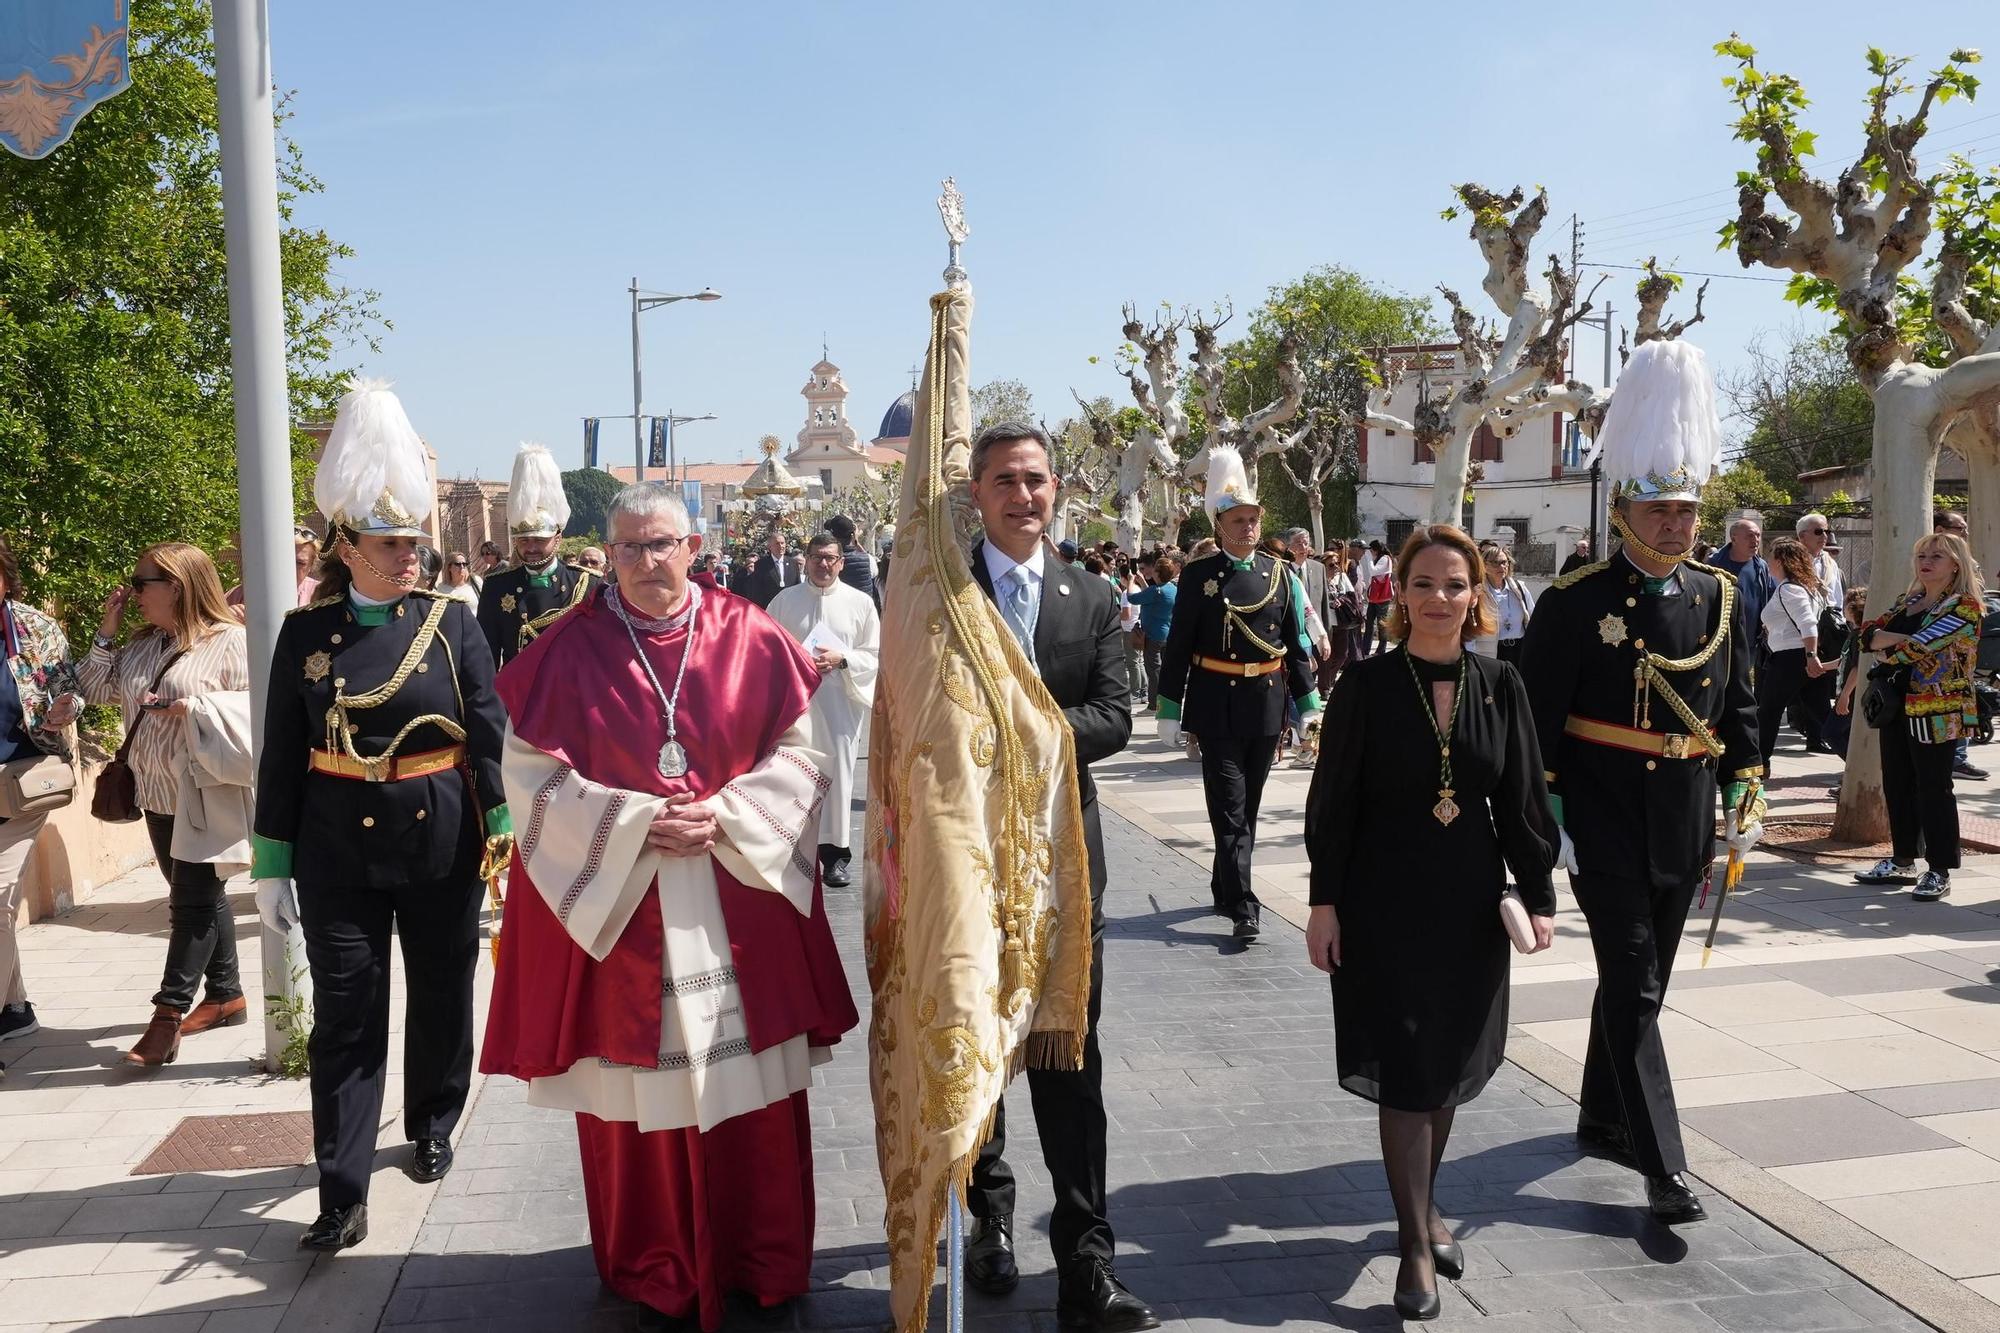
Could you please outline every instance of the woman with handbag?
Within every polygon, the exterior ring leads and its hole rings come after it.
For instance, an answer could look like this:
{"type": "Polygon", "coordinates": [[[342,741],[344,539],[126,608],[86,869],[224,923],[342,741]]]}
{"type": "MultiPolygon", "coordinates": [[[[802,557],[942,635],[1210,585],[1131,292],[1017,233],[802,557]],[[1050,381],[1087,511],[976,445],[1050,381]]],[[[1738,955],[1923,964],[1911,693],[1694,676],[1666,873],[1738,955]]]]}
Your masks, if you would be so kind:
{"type": "Polygon", "coordinates": [[[1402,1261],[1395,1285],[1395,1306],[1406,1319],[1437,1317],[1436,1275],[1461,1276],[1464,1258],[1433,1202],[1433,1188],[1456,1108],[1477,1096],[1503,1059],[1508,1022],[1509,939],[1527,953],[1549,947],[1556,901],[1551,875],[1559,842],[1526,690],[1514,665],[1466,652],[1466,642],[1493,629],[1477,549],[1458,529],[1438,524],[1418,531],[1403,548],[1398,569],[1399,598],[1387,624],[1403,648],[1349,665],[1331,697],[1306,810],[1305,840],[1311,861],[1308,955],[1313,966],[1332,974],[1336,1060],[1341,1087],[1378,1105],[1380,1134],[1402,1261]],[[1511,871],[1519,898],[1506,892],[1511,871]]]}
{"type": "Polygon", "coordinates": [[[0,538],[0,639],[4,639],[6,670],[0,673],[0,991],[0,1042],[38,1031],[38,1019],[25,989],[16,932],[24,869],[37,837],[52,810],[68,803],[73,781],[65,730],[74,720],[80,704],[67,641],[59,625],[22,601],[18,565],[6,542],[0,538]]]}
{"type": "Polygon", "coordinates": [[[1820,661],[1821,617],[1828,606],[1828,595],[1802,542],[1785,536],[1774,543],[1770,561],[1779,577],[1775,592],[1763,606],[1761,620],[1768,655],[1757,679],[1761,751],[1767,770],[1773,762],[1778,735],[1788,709],[1795,705],[1802,711],[1802,727],[1808,738],[1821,738],[1824,720],[1821,696],[1810,683],[1837,670],[1837,664],[1820,661]]]}
{"type": "Polygon", "coordinates": [[[1891,827],[1892,855],[1854,878],[1864,884],[1914,883],[1912,898],[1932,902],[1949,895],[1949,872],[1960,864],[1959,825],[1952,773],[1957,741],[1977,729],[1977,706],[1971,678],[1984,606],[1982,578],[1963,536],[1946,531],[1927,534],[1914,544],[1914,584],[1886,613],[1862,626],[1858,633],[1865,662],[1872,659],[1862,697],[1863,720],[1880,731],[1883,790],[1891,827]],[[1929,865],[1919,876],[1914,864],[1920,849],[1929,865]]]}
{"type": "Polygon", "coordinates": [[[174,858],[177,803],[182,774],[190,765],[188,720],[201,700],[211,707],[247,708],[249,683],[246,636],[227,603],[215,565],[204,551],[187,543],[163,542],[142,551],[130,579],[105,598],[103,619],[79,674],[87,701],[120,706],[126,736],[115,759],[98,775],[92,814],[117,823],[143,818],[169,891],[170,936],[161,986],[153,998],[154,1016],[124,1062],[134,1066],[156,1066],[174,1062],[182,1037],[248,1019],[240,977],[233,915],[217,864],[174,858]],[[146,625],[121,647],[113,646],[128,610],[135,605],[146,625]],[[200,1005],[194,1003],[197,984],[205,985],[200,1005]]]}
{"type": "Polygon", "coordinates": [[[1376,655],[1386,650],[1389,640],[1386,623],[1396,599],[1395,564],[1384,542],[1379,539],[1372,539],[1361,558],[1355,578],[1358,585],[1363,589],[1366,601],[1365,622],[1362,634],[1362,651],[1364,655],[1376,655]]]}

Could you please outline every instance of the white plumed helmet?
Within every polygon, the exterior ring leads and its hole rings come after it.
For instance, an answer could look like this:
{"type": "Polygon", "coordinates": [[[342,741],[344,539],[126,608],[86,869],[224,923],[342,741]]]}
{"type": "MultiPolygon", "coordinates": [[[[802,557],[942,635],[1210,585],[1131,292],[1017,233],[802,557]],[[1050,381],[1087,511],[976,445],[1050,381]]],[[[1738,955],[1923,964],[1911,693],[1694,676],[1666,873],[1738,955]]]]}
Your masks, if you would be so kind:
{"type": "Polygon", "coordinates": [[[315,502],[333,529],[344,528],[354,535],[425,536],[423,524],[434,508],[435,488],[425,447],[387,381],[355,381],[339,401],[336,417],[314,479],[315,502]]]}

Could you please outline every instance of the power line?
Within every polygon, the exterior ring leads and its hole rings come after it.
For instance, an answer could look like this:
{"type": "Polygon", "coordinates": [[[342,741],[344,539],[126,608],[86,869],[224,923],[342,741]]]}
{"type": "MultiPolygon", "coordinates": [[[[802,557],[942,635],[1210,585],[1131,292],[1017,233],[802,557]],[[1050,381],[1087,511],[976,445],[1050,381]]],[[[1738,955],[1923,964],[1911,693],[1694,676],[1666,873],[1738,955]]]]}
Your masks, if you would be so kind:
{"type": "MultiPolygon", "coordinates": [[[[1586,230],[1592,225],[1610,222],[1617,219],[1655,213],[1682,205],[1735,195],[1738,188],[1733,186],[1688,196],[1649,206],[1583,219],[1586,230]]],[[[1981,132],[1982,134],[1942,143],[1919,144],[1927,152],[1943,152],[1987,141],[1995,136],[1981,132]]],[[[1952,134],[1972,126],[2000,119],[2000,111],[1965,120],[1932,133],[1952,134]]],[[[1828,155],[1814,154],[1820,158],[1828,155]]],[[[1650,219],[1657,222],[1665,219],[1650,219]]]]}
{"type": "MultiPolygon", "coordinates": [[[[1749,274],[1709,272],[1694,270],[1675,269],[1670,270],[1682,276],[1691,276],[1765,282],[1789,283],[1790,278],[1763,277],[1749,274]]],[[[1645,271],[1644,266],[1627,264],[1603,263],[1587,257],[1581,261],[1583,265],[1591,267],[1635,271],[1645,271]]]]}

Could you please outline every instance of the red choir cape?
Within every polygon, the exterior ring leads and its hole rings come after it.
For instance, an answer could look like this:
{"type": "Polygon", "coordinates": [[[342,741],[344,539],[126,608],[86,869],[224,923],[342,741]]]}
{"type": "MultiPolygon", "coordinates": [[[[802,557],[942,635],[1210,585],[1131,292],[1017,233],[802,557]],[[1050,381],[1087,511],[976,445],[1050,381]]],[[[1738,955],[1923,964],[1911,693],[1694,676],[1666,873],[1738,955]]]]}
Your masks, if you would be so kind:
{"type": "MultiPolygon", "coordinates": [[[[498,674],[498,692],[517,736],[601,784],[663,796],[688,789],[705,799],[773,754],[779,740],[804,714],[821,676],[794,640],[754,604],[736,597],[705,592],[695,620],[695,649],[680,696],[677,734],[689,757],[690,773],[673,781],[659,776],[656,757],[666,738],[660,703],[636,657],[624,624],[608,606],[601,586],[583,604],[551,625],[498,674]]],[[[649,891],[607,957],[596,962],[571,938],[530,880],[518,852],[511,863],[500,953],[481,1058],[482,1072],[528,1079],[558,1075],[587,1058],[652,1069],[657,1061],[662,1028],[663,930],[658,893],[649,891]]],[[[743,885],[715,860],[714,870],[752,1049],[762,1051],[802,1033],[815,1046],[832,1045],[859,1020],[826,915],[816,871],[811,914],[805,917],[777,892],[743,885]]],[[[684,634],[668,637],[665,661],[677,664],[684,634]]],[[[816,820],[803,839],[816,862],[816,820]]]]}

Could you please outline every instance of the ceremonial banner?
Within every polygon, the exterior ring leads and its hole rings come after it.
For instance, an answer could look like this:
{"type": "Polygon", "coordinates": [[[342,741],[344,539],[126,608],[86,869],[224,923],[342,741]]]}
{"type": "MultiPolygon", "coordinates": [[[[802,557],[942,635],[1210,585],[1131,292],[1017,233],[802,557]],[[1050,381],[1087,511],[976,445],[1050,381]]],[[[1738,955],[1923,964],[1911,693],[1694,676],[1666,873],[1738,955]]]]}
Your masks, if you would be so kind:
{"type": "Polygon", "coordinates": [[[904,474],[882,623],[881,664],[872,716],[865,862],[866,954],[873,999],[869,1058],[891,1266],[893,1321],[899,1333],[920,1333],[925,1326],[944,1209],[968,1179],[1004,1086],[1022,1066],[1079,1069],[1084,1049],[1091,959],[1089,873],[1071,732],[1061,710],[971,574],[967,548],[976,519],[967,506],[970,410],[967,370],[971,297],[961,286],[932,297],[930,342],[904,474]]]}
{"type": "Polygon", "coordinates": [[[653,468],[664,468],[667,464],[667,419],[662,417],[652,417],[651,422],[647,466],[653,468]]]}
{"type": "Polygon", "coordinates": [[[598,450],[600,418],[584,418],[584,468],[593,469],[598,466],[598,450]]]}
{"type": "Polygon", "coordinates": [[[699,519],[702,515],[701,483],[693,480],[684,480],[680,482],[683,502],[690,516],[699,519]]]}
{"type": "Polygon", "coordinates": [[[20,158],[44,158],[67,140],[84,113],[130,85],[126,0],[21,0],[0,5],[0,144],[20,158]]]}

